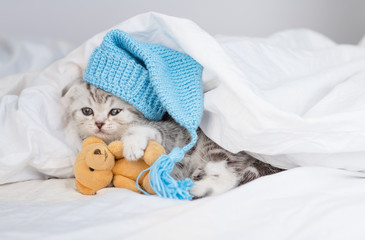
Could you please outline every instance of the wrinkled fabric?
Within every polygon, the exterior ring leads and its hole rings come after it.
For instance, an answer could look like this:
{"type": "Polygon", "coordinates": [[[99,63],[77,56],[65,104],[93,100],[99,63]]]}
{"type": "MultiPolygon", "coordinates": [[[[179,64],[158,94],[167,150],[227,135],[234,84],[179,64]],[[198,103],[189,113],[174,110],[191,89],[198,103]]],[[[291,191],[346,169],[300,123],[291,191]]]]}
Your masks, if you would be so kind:
{"type": "Polygon", "coordinates": [[[339,240],[345,239],[360,240],[365,239],[365,233],[362,220],[365,213],[365,183],[364,174],[328,168],[299,167],[277,174],[261,178],[219,196],[191,201],[174,200],[138,194],[124,189],[108,188],[100,190],[95,196],[85,196],[77,192],[74,185],[74,179],[35,180],[4,185],[0,187],[0,239],[93,239],[182,239],[204,239],[208,240],[235,239],[320,240],[324,239],[339,240]]]}
{"type": "MultiPolygon", "coordinates": [[[[204,115],[200,126],[206,134],[221,146],[233,152],[245,150],[261,160],[283,168],[292,168],[298,166],[321,166],[359,171],[365,170],[365,48],[360,45],[339,45],[320,34],[307,30],[295,30],[282,32],[265,39],[221,36],[214,38],[191,21],[155,13],[148,13],[134,17],[112,28],[128,32],[137,40],[160,44],[189,54],[203,66],[204,104],[204,115]]],[[[55,62],[43,70],[6,76],[0,79],[0,183],[6,183],[34,179],[42,179],[50,176],[66,178],[73,176],[72,168],[76,153],[65,135],[59,102],[63,87],[83,75],[88,59],[95,47],[99,45],[108,29],[92,38],[63,58],[55,62]]]]}
{"type": "Polygon", "coordinates": [[[65,41],[42,38],[20,38],[0,36],[0,77],[27,72],[41,71],[51,63],[63,57],[75,48],[74,44],[65,41]]]}

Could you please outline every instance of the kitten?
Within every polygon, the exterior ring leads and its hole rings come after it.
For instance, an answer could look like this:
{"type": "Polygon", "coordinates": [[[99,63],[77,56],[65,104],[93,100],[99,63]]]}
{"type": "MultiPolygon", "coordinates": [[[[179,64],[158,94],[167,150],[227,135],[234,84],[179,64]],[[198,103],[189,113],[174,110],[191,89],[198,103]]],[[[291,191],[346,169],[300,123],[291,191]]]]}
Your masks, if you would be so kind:
{"type": "MultiPolygon", "coordinates": [[[[136,109],[130,104],[113,95],[81,81],[68,88],[64,88],[62,102],[64,107],[67,135],[73,138],[73,143],[80,148],[82,140],[90,136],[96,136],[108,143],[115,140],[122,140],[124,144],[124,156],[130,160],[136,160],[143,156],[146,147],[149,140],[154,140],[160,143],[169,152],[176,147],[184,147],[190,140],[190,136],[187,130],[167,115],[163,121],[149,121],[136,109]]],[[[198,128],[198,140],[195,146],[187,153],[182,161],[176,164],[171,174],[175,179],[191,178],[196,185],[190,191],[196,198],[219,194],[264,175],[275,173],[282,170],[259,161],[244,152],[234,154],[220,147],[206,136],[202,131],[198,128]]]]}

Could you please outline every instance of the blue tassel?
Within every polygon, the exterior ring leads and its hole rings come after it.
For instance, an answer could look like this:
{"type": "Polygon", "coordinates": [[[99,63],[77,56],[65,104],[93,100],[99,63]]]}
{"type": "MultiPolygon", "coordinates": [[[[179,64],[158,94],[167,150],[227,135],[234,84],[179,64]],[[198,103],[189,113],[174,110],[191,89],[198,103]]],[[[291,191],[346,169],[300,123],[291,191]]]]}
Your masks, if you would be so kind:
{"type": "Polygon", "coordinates": [[[188,192],[194,184],[191,179],[188,178],[184,180],[176,180],[170,176],[176,162],[181,161],[184,156],[184,151],[179,148],[174,148],[169,155],[163,155],[154,163],[150,169],[150,173],[149,177],[151,186],[154,190],[158,196],[167,198],[191,200],[194,197],[188,192]]]}
{"type": "Polygon", "coordinates": [[[192,138],[191,142],[182,149],[178,148],[173,149],[168,155],[162,154],[157,160],[150,168],[145,170],[141,172],[137,179],[136,185],[139,190],[144,193],[150,195],[138,186],[138,181],[140,176],[145,172],[149,170],[149,180],[152,188],[158,196],[168,198],[175,199],[190,200],[194,197],[192,196],[189,191],[194,185],[191,179],[189,178],[182,180],[176,180],[170,175],[176,163],[182,160],[186,152],[195,144],[197,140],[197,136],[195,132],[190,131],[192,138]]]}
{"type": "Polygon", "coordinates": [[[174,164],[179,161],[184,157],[184,151],[179,148],[174,148],[169,155],[161,155],[160,157],[150,168],[146,169],[140,173],[136,181],[136,185],[138,189],[146,195],[150,195],[149,193],[140,188],[138,183],[140,178],[146,171],[150,171],[149,178],[151,186],[157,195],[161,197],[176,199],[190,200],[194,197],[188,191],[195,185],[190,178],[183,180],[176,180],[170,176],[171,172],[174,168],[174,164]]]}

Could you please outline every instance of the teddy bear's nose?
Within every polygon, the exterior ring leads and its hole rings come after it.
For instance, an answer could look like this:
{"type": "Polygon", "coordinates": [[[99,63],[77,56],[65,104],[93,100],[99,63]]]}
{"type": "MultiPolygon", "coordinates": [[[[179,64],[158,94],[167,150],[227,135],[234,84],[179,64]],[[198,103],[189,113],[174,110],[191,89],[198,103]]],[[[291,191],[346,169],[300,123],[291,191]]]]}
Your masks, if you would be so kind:
{"type": "Polygon", "coordinates": [[[100,149],[96,149],[94,152],[95,155],[100,155],[101,153],[100,149]]]}

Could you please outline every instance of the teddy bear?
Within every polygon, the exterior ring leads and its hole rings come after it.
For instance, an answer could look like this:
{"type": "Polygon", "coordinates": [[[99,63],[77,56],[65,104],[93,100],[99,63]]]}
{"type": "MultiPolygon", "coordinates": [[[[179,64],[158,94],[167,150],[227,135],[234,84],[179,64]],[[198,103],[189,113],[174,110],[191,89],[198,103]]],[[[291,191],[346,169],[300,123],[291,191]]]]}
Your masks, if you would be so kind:
{"type": "MultiPolygon", "coordinates": [[[[137,161],[129,161],[123,157],[123,143],[120,141],[114,141],[108,145],[98,137],[89,137],[83,141],[82,148],[75,161],[74,170],[76,182],[76,187],[80,193],[88,195],[96,194],[96,191],[108,186],[112,182],[115,187],[128,189],[136,192],[140,192],[137,187],[136,181],[141,172],[149,167],[158,159],[161,154],[167,154],[161,145],[154,141],[149,141],[146,148],[144,156],[137,161]]],[[[149,182],[149,174],[146,172],[139,177],[139,187],[151,194],[155,194],[149,182]]]]}
{"type": "Polygon", "coordinates": [[[99,190],[107,186],[112,182],[113,176],[112,169],[115,164],[115,158],[122,158],[123,150],[123,146],[122,142],[118,141],[113,142],[108,145],[98,137],[89,137],[84,140],[82,144],[82,148],[77,157],[74,164],[75,184],[78,191],[83,194],[88,195],[94,195],[99,190]]]}

